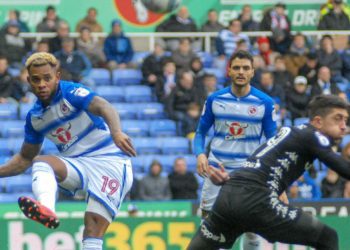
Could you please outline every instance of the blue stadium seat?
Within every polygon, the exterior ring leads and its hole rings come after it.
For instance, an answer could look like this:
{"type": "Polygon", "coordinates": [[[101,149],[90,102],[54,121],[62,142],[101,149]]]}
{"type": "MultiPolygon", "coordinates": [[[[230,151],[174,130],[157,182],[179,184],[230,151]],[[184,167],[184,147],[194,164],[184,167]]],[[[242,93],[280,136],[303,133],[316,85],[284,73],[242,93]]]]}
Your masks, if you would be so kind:
{"type": "Polygon", "coordinates": [[[16,154],[16,153],[20,152],[20,150],[24,141],[24,139],[22,138],[9,138],[8,140],[8,144],[9,148],[12,152],[12,154],[16,154]]]}
{"type": "Polygon", "coordinates": [[[290,127],[292,127],[292,120],[288,118],[284,118],[283,126],[290,127]]]}
{"type": "Polygon", "coordinates": [[[7,157],[13,154],[12,153],[12,152],[10,148],[9,143],[10,140],[7,138],[0,138],[0,156],[3,157],[7,157]]]}
{"type": "Polygon", "coordinates": [[[294,126],[296,126],[307,123],[309,122],[309,118],[307,117],[301,117],[299,118],[295,118],[294,121],[294,126]]]}
{"type": "Polygon", "coordinates": [[[140,70],[136,69],[117,69],[113,71],[113,84],[116,85],[124,86],[127,85],[139,85],[142,79],[142,73],[140,70]]]}
{"type": "Polygon", "coordinates": [[[149,124],[147,121],[133,120],[124,120],[121,122],[122,128],[122,130],[127,134],[132,137],[143,137],[148,136],[149,130],[149,124]]]}
{"type": "Polygon", "coordinates": [[[0,193],[0,203],[13,203],[17,202],[18,198],[17,196],[12,194],[6,193],[0,193]]]}
{"type": "Polygon", "coordinates": [[[164,107],[163,104],[159,103],[140,103],[138,106],[138,118],[141,119],[161,119],[165,117],[164,107]]]}
{"type": "Polygon", "coordinates": [[[212,54],[208,52],[200,51],[201,52],[197,52],[198,57],[200,58],[203,64],[203,67],[206,68],[211,68],[213,65],[213,59],[214,59],[212,54]]]}
{"type": "Polygon", "coordinates": [[[163,137],[158,139],[162,140],[161,141],[162,153],[165,154],[186,154],[190,153],[189,146],[189,141],[187,138],[181,137],[163,137]]]}
{"type": "Polygon", "coordinates": [[[133,138],[132,141],[137,152],[137,154],[159,154],[161,151],[161,146],[160,141],[155,138],[148,137],[142,138],[138,137],[140,138],[133,138]]]}
{"type": "Polygon", "coordinates": [[[33,106],[33,104],[31,103],[20,103],[19,110],[19,119],[24,120],[26,119],[27,114],[29,111],[33,106]]]}
{"type": "Polygon", "coordinates": [[[32,176],[26,175],[20,175],[16,176],[8,177],[4,179],[6,192],[10,193],[27,192],[31,192],[32,188],[32,176]]]}
{"type": "Polygon", "coordinates": [[[226,79],[225,73],[222,69],[214,68],[206,68],[203,70],[207,73],[215,75],[217,79],[218,84],[222,84],[225,83],[226,79]]]}
{"type": "Polygon", "coordinates": [[[0,104],[0,120],[8,119],[12,119],[13,120],[17,119],[18,115],[18,106],[15,104],[0,104]]]}
{"type": "Polygon", "coordinates": [[[340,147],[343,148],[348,144],[350,143],[350,134],[348,134],[344,136],[340,144],[340,147]]]}
{"type": "Polygon", "coordinates": [[[145,58],[149,55],[150,55],[150,52],[148,51],[138,51],[140,52],[135,52],[131,61],[133,63],[139,66],[141,66],[145,58]]]}
{"type": "Polygon", "coordinates": [[[89,78],[90,78],[94,81],[97,86],[104,85],[111,85],[111,76],[109,70],[102,68],[93,68],[90,73],[89,78]]]}
{"type": "Polygon", "coordinates": [[[123,87],[113,86],[97,86],[96,89],[96,93],[110,102],[123,102],[124,100],[124,89],[123,87]]]}
{"type": "Polygon", "coordinates": [[[53,154],[57,154],[59,152],[55,144],[51,141],[47,139],[45,139],[42,146],[42,154],[47,154],[45,155],[53,154]]]}
{"type": "Polygon", "coordinates": [[[21,120],[17,120],[13,121],[11,120],[7,120],[9,121],[1,121],[0,132],[3,138],[16,137],[23,137],[24,135],[24,126],[25,122],[21,120]]]}
{"type": "Polygon", "coordinates": [[[195,173],[196,172],[197,164],[197,160],[195,156],[196,155],[190,154],[188,155],[183,155],[182,157],[186,160],[187,166],[188,171],[194,172],[195,173]]]}
{"type": "Polygon", "coordinates": [[[112,103],[112,104],[116,109],[119,114],[120,118],[125,119],[133,119],[137,118],[137,114],[139,106],[138,104],[128,103],[112,103]]]}
{"type": "Polygon", "coordinates": [[[139,155],[135,157],[132,157],[131,160],[132,164],[133,172],[138,173],[144,173],[145,167],[144,169],[145,160],[144,162],[144,157],[143,155],[139,155]]]}
{"type": "Polygon", "coordinates": [[[151,102],[152,100],[152,92],[150,87],[146,86],[128,86],[126,87],[125,88],[125,98],[126,102],[151,102]]]}
{"type": "Polygon", "coordinates": [[[151,121],[150,126],[150,136],[154,137],[171,136],[176,136],[176,124],[175,122],[171,120],[164,119],[162,120],[155,120],[151,121]]]}

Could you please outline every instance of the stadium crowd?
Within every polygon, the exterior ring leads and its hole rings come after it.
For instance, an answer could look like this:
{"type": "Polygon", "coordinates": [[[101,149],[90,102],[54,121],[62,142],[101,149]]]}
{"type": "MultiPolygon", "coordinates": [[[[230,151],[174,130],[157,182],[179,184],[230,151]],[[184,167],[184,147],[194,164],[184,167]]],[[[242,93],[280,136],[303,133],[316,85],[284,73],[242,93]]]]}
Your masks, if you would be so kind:
{"type": "MultiPolygon", "coordinates": [[[[135,69],[142,73],[140,84],[150,88],[152,95],[151,102],[160,102],[164,107],[166,117],[176,122],[177,127],[176,134],[192,141],[202,108],[207,97],[216,90],[230,85],[230,78],[226,76],[227,59],[237,50],[248,50],[254,57],[255,75],[251,84],[274,98],[279,125],[292,126],[307,121],[306,107],[313,96],[321,94],[335,94],[345,99],[349,98],[350,64],[350,39],[347,46],[340,48],[335,46],[338,38],[326,34],[317,42],[301,33],[291,34],[293,27],[286,13],[288,6],[280,3],[265,11],[261,22],[255,21],[252,16],[252,7],[246,4],[237,18],[230,21],[227,27],[219,23],[216,10],[212,9],[207,12],[207,20],[201,27],[197,26],[185,5],[157,27],[156,32],[217,32],[218,36],[211,39],[211,54],[205,54],[202,50],[202,40],[190,38],[156,40],[153,52],[145,53],[141,62],[135,59],[135,51],[131,40],[123,31],[123,23],[118,19],[111,20],[110,34],[104,39],[94,39],[92,32],[103,32],[102,26],[98,21],[98,13],[96,8],[89,8],[86,15],[72,28],[64,19],[58,16],[54,7],[48,5],[45,16],[36,28],[36,32],[55,32],[55,37],[35,42],[18,35],[22,32],[29,32],[28,26],[21,20],[19,11],[15,10],[9,12],[7,22],[2,25],[0,39],[0,104],[12,104],[33,103],[35,99],[27,81],[27,73],[23,66],[27,57],[36,52],[49,52],[54,54],[59,61],[62,79],[85,84],[98,92],[99,83],[90,75],[94,68],[106,68],[110,73],[109,77],[113,82],[114,70],[135,69]],[[272,37],[249,37],[241,31],[272,31],[272,37]],[[75,39],[70,36],[72,30],[79,33],[79,37],[75,39]]],[[[180,156],[173,159],[173,169],[163,167],[162,162],[153,159],[147,166],[143,166],[143,174],[136,173],[133,189],[129,195],[131,199],[146,200],[196,199],[201,180],[195,173],[195,168],[189,167],[186,158],[180,156]]],[[[319,162],[315,162],[313,167],[289,189],[289,198],[350,198],[350,183],[342,179],[334,172],[319,162]]],[[[333,0],[321,6],[318,30],[350,30],[350,8],[340,0],[333,0]]],[[[343,141],[335,150],[350,159],[350,144],[343,141]]]]}

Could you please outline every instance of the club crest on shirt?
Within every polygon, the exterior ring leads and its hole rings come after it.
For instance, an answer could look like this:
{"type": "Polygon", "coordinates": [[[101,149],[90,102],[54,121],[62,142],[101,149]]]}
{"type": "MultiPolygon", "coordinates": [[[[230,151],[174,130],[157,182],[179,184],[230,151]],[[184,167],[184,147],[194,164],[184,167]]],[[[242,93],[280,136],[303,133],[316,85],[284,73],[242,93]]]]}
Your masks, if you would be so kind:
{"type": "Polygon", "coordinates": [[[248,114],[251,116],[255,116],[257,114],[258,108],[255,106],[250,106],[248,109],[248,114]]]}
{"type": "Polygon", "coordinates": [[[248,124],[247,123],[235,122],[226,122],[225,125],[228,126],[229,132],[229,134],[225,136],[225,140],[229,140],[243,138],[246,136],[245,131],[248,126],[248,124]]]}
{"type": "Polygon", "coordinates": [[[68,104],[62,103],[61,102],[60,109],[63,114],[67,114],[70,110],[68,106],[66,105],[68,104]]]}
{"type": "Polygon", "coordinates": [[[320,132],[316,131],[315,134],[318,139],[319,143],[323,146],[325,146],[325,147],[330,145],[330,143],[327,137],[321,134],[320,132]]]}

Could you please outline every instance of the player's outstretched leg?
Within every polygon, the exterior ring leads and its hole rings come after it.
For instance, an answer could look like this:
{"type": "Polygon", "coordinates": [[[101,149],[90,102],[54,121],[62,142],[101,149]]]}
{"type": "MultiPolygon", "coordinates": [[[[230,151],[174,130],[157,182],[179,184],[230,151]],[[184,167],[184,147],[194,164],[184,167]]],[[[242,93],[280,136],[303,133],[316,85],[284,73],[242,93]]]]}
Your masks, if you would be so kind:
{"type": "Polygon", "coordinates": [[[53,229],[57,228],[59,225],[59,221],[55,213],[53,212],[48,208],[41,204],[37,201],[33,199],[28,197],[23,196],[18,199],[18,203],[20,208],[26,217],[27,217],[42,224],[48,228],[53,229]]]}
{"type": "Polygon", "coordinates": [[[257,235],[253,233],[245,233],[243,236],[243,250],[260,250],[261,248],[261,241],[260,236],[257,235]]]}

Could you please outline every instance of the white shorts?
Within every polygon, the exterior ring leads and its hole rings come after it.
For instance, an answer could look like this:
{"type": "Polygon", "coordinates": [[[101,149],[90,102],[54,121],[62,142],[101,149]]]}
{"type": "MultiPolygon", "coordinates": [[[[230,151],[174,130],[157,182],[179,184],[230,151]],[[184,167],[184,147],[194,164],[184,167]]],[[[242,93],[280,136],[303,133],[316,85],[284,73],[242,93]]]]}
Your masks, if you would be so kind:
{"type": "Polygon", "coordinates": [[[215,202],[219,192],[221,188],[221,186],[216,186],[218,185],[213,184],[209,178],[205,178],[202,189],[201,197],[200,202],[200,208],[203,210],[207,211],[211,211],[212,208],[215,202]]]}
{"type": "MultiPolygon", "coordinates": [[[[131,162],[129,159],[122,158],[115,156],[95,156],[93,157],[79,157],[75,158],[65,157],[59,157],[65,164],[67,168],[67,177],[63,182],[59,183],[60,188],[74,195],[79,190],[85,190],[87,193],[87,201],[92,198],[102,204],[110,214],[113,220],[116,215],[126,194],[131,189],[133,178],[131,162]]],[[[102,211],[101,215],[106,217],[102,211]]]]}

